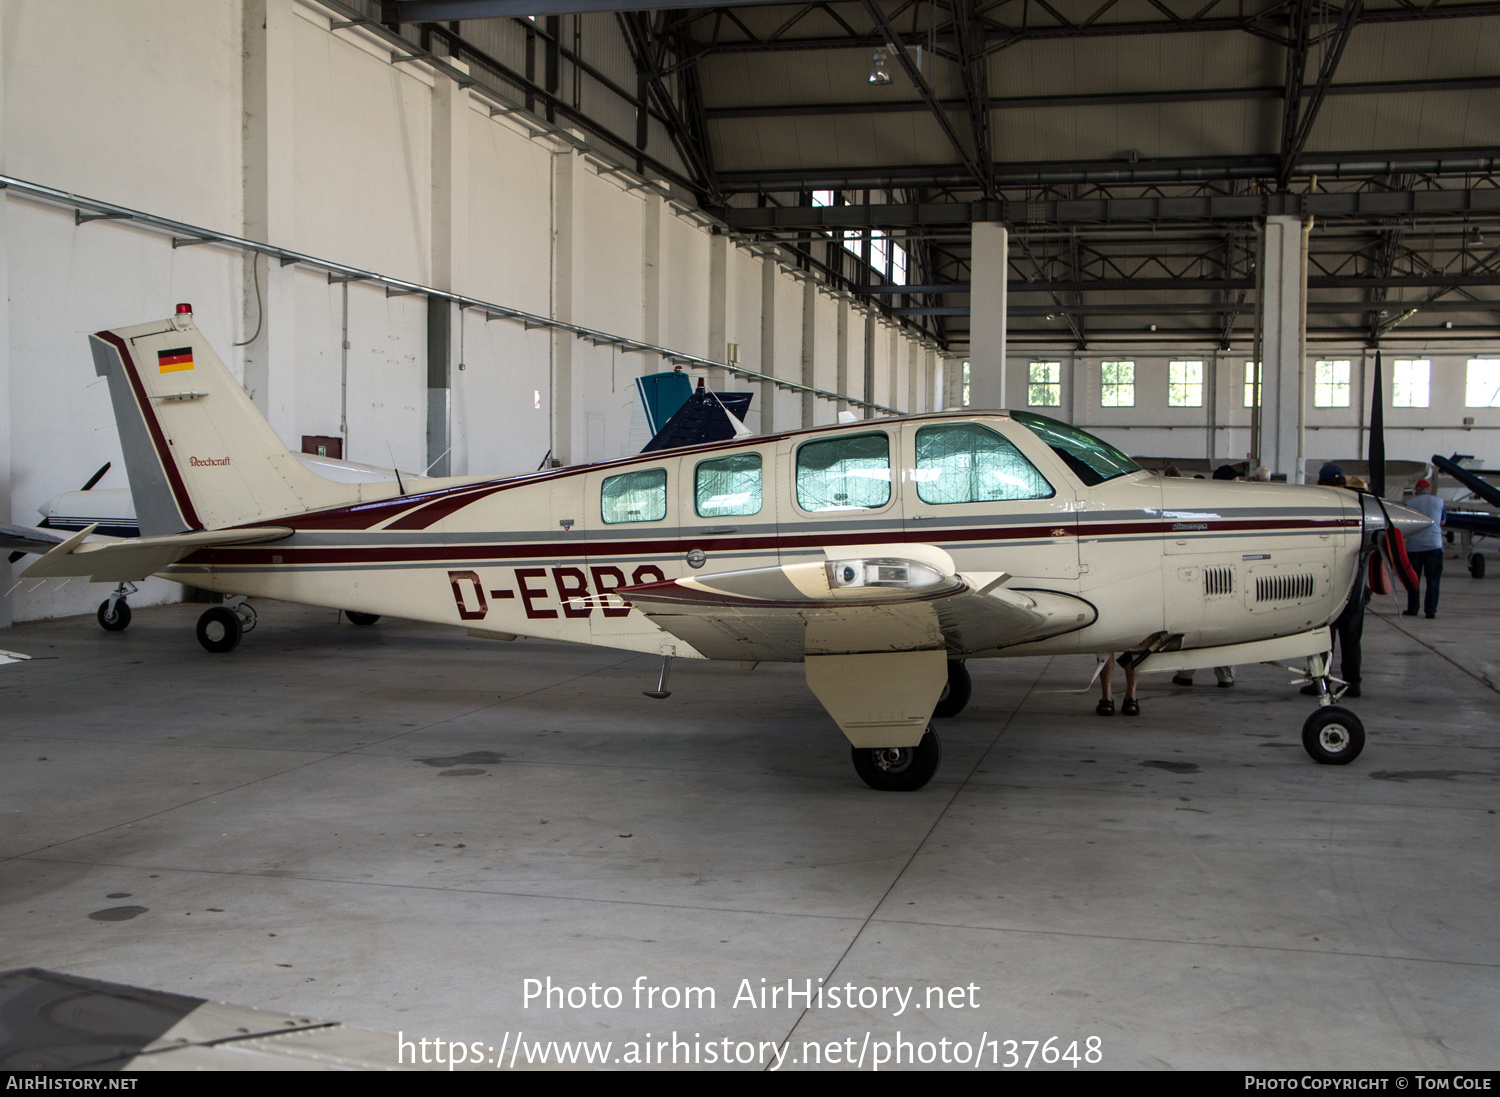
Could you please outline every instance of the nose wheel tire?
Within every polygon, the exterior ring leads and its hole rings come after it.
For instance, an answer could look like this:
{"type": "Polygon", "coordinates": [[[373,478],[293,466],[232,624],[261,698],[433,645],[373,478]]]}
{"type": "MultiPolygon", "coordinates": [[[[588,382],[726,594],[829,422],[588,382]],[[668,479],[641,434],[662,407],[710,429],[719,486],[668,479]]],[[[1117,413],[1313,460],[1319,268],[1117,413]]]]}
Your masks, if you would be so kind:
{"type": "Polygon", "coordinates": [[[1364,748],[1365,732],[1361,721],[1352,711],[1336,706],[1324,706],[1309,716],[1303,727],[1302,737],[1304,748],[1313,759],[1321,764],[1332,765],[1348,764],[1357,758],[1364,748]]]}
{"type": "Polygon", "coordinates": [[[930,724],[916,747],[880,748],[851,748],[852,760],[857,773],[866,784],[879,791],[914,791],[924,786],[937,771],[941,757],[940,742],[930,724]]]}
{"type": "Polygon", "coordinates": [[[1483,579],[1485,575],[1485,557],[1480,553],[1475,552],[1471,555],[1469,561],[1469,569],[1472,577],[1476,579],[1483,579]]]}
{"type": "Polygon", "coordinates": [[[209,653],[229,653],[240,643],[244,630],[240,616],[224,606],[215,606],[204,612],[197,621],[196,634],[200,645],[209,653]]]}
{"type": "Polygon", "coordinates": [[[345,610],[344,614],[350,623],[357,626],[367,626],[375,624],[380,619],[380,615],[345,610]]]}
{"type": "Polygon", "coordinates": [[[947,664],[948,672],[948,680],[933,712],[933,716],[939,718],[950,718],[958,715],[968,706],[972,692],[972,680],[964,662],[957,660],[949,660],[947,664]]]}
{"type": "Polygon", "coordinates": [[[110,601],[107,599],[99,605],[96,616],[99,624],[102,629],[109,632],[119,632],[127,629],[131,621],[131,609],[123,599],[117,600],[112,612],[110,608],[110,601]]]}

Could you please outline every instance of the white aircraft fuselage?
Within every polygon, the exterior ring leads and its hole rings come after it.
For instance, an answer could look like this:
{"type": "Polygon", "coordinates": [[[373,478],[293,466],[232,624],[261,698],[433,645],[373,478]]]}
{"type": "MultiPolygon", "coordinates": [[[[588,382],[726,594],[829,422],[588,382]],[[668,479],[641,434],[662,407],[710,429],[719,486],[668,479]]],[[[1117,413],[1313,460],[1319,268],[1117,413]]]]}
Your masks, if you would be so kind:
{"type": "Polygon", "coordinates": [[[882,419],[658,452],[521,476],[349,484],[319,477],[286,449],[184,312],[171,320],[99,333],[92,340],[97,372],[108,378],[143,539],[87,542],[83,532],[48,553],[26,573],[127,581],[153,573],[201,588],[458,626],[495,639],[533,636],[685,658],[804,661],[809,684],[856,748],[888,754],[917,745],[956,662],[972,658],[1128,651],[1158,670],[1286,658],[1328,651],[1327,625],[1347,600],[1368,534],[1382,522],[1370,501],[1344,489],[1158,478],[1092,436],[1030,413],[966,410],[882,419]]]}

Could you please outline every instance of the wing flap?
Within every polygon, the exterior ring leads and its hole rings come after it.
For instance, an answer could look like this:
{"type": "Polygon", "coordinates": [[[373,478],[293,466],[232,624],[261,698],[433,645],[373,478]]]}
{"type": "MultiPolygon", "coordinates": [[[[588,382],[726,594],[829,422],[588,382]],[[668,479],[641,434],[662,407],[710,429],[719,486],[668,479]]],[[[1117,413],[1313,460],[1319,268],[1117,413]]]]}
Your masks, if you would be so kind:
{"type": "Polygon", "coordinates": [[[947,554],[930,546],[883,545],[826,550],[827,562],[801,563],[644,584],[615,591],[662,629],[686,641],[710,659],[796,660],[811,655],[937,650],[958,654],[1014,645],[1085,627],[1097,615],[1089,603],[1061,592],[1008,590],[1004,572],[968,577],[956,573],[947,554]],[[851,550],[868,554],[850,559],[851,550]]]}
{"type": "Polygon", "coordinates": [[[95,582],[137,581],[153,574],[203,548],[269,542],[288,537],[295,531],[289,527],[273,526],[195,532],[154,537],[114,539],[84,543],[95,527],[91,526],[51,549],[22,573],[21,578],[86,577],[95,582]]]}

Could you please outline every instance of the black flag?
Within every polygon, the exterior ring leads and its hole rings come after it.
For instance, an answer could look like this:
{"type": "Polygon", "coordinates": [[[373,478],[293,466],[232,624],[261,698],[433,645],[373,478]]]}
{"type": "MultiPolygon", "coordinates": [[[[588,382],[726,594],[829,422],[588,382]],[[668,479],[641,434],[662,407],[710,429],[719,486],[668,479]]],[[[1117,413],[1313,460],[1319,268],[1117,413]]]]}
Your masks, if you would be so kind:
{"type": "Polygon", "coordinates": [[[1384,398],[1381,353],[1377,350],[1375,358],[1374,380],[1371,404],[1368,456],[1370,477],[1369,488],[1377,496],[1384,497],[1386,492],[1385,467],[1386,456],[1383,421],[1384,398]]]}

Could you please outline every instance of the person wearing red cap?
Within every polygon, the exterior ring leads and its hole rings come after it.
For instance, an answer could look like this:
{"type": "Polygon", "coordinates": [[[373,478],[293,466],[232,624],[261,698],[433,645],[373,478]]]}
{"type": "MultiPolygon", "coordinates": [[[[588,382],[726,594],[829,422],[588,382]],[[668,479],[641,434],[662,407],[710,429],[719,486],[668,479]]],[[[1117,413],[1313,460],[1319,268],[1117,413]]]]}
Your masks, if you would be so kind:
{"type": "MultiPolygon", "coordinates": [[[[1442,531],[1446,516],[1445,502],[1432,493],[1432,483],[1425,478],[1417,480],[1414,486],[1415,495],[1406,502],[1406,506],[1423,514],[1433,520],[1430,527],[1405,539],[1411,566],[1420,579],[1426,578],[1426,590],[1423,608],[1427,619],[1435,618],[1439,595],[1440,581],[1443,569],[1442,531]]],[[[1419,589],[1415,588],[1408,592],[1408,604],[1403,616],[1416,616],[1418,611],[1419,589]]]]}

